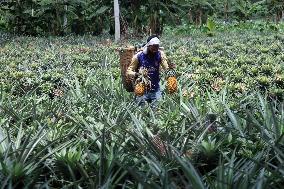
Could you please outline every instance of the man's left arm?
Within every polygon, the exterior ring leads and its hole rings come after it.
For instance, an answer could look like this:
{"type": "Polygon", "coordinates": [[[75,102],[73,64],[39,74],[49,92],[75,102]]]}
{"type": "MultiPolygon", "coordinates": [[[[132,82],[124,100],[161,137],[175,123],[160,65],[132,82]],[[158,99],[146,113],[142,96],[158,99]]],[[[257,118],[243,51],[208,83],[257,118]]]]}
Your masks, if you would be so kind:
{"type": "Polygon", "coordinates": [[[160,51],[161,55],[161,66],[164,70],[168,70],[169,69],[168,60],[168,59],[163,51],[160,51]]]}

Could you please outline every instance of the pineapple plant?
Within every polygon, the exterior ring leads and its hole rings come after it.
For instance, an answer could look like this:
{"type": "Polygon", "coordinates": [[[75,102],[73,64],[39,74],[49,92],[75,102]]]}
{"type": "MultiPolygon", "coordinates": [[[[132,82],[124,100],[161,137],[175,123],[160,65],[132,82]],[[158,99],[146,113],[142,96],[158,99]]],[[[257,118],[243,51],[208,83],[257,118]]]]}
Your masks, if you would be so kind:
{"type": "Polygon", "coordinates": [[[170,94],[172,94],[176,92],[177,90],[177,82],[176,75],[175,71],[171,69],[171,70],[168,71],[167,76],[167,89],[170,94]]]}
{"type": "Polygon", "coordinates": [[[256,80],[261,87],[266,87],[270,85],[271,81],[270,82],[271,79],[267,76],[258,76],[256,79],[256,80]]]}
{"type": "Polygon", "coordinates": [[[139,75],[137,79],[136,80],[135,85],[134,92],[136,96],[142,96],[144,95],[146,91],[150,89],[151,85],[150,77],[148,76],[148,72],[147,68],[143,67],[142,66],[139,70],[139,75]]]}
{"type": "Polygon", "coordinates": [[[216,139],[217,138],[211,138],[211,136],[209,136],[206,140],[205,137],[197,147],[197,151],[194,155],[193,157],[197,163],[197,167],[201,174],[207,173],[213,170],[217,167],[218,164],[219,150],[218,150],[222,143],[222,141],[217,142],[216,139]]]}

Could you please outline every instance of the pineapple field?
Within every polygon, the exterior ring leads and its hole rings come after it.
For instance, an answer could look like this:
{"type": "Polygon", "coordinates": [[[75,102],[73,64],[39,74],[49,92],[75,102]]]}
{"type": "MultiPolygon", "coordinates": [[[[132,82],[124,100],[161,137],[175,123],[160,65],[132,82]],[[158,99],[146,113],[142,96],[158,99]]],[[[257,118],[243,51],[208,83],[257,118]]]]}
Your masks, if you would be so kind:
{"type": "MultiPolygon", "coordinates": [[[[177,77],[177,91],[167,91],[166,72],[161,73],[161,88],[164,96],[159,103],[158,110],[153,112],[149,106],[137,107],[133,94],[126,91],[122,85],[118,47],[143,43],[145,39],[133,39],[122,44],[116,44],[105,36],[25,37],[0,34],[0,188],[150,188],[227,189],[231,188],[246,189],[282,188],[284,183],[284,103],[284,29],[265,30],[247,29],[230,31],[225,29],[209,35],[199,31],[182,34],[182,27],[179,34],[166,31],[161,39],[164,51],[171,62],[176,65],[175,73],[177,77]]],[[[175,79],[171,85],[176,85],[175,79]]]]}

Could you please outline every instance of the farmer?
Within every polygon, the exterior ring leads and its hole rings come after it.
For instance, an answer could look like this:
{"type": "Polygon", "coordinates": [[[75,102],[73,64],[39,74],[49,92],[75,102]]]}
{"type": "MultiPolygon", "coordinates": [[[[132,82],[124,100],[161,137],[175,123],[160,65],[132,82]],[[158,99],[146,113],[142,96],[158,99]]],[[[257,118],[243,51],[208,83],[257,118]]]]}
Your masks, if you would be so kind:
{"type": "Polygon", "coordinates": [[[160,80],[160,67],[161,67],[166,70],[169,69],[168,61],[166,56],[164,52],[159,49],[160,41],[157,35],[153,35],[149,37],[148,36],[147,42],[144,46],[144,49],[136,54],[134,56],[128,68],[127,73],[127,74],[133,78],[137,78],[139,75],[139,69],[142,67],[147,68],[148,72],[148,76],[149,76],[151,83],[150,89],[146,91],[146,93],[142,96],[138,97],[138,96],[135,97],[138,104],[142,106],[147,102],[149,103],[151,107],[155,109],[157,107],[157,103],[159,99],[160,99],[162,95],[161,94],[159,82],[160,80]]]}

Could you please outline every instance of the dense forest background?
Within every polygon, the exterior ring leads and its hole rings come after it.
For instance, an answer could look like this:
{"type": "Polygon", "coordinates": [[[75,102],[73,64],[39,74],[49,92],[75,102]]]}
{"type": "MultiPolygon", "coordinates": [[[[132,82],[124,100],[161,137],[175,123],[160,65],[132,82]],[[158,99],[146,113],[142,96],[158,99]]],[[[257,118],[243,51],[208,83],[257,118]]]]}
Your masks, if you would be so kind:
{"type": "MultiPolygon", "coordinates": [[[[226,22],[236,21],[243,22],[253,19],[258,19],[275,22],[280,22],[284,16],[284,4],[283,0],[158,0],[124,0],[119,2],[120,10],[121,31],[123,35],[136,35],[142,33],[155,33],[162,34],[165,25],[170,25],[174,26],[184,24],[192,24],[199,26],[207,22],[208,18],[213,18],[219,21],[226,22]]],[[[15,34],[36,35],[63,35],[72,33],[79,34],[90,34],[97,35],[105,33],[114,34],[114,21],[113,0],[0,0],[0,30],[8,31],[15,34]]]]}

